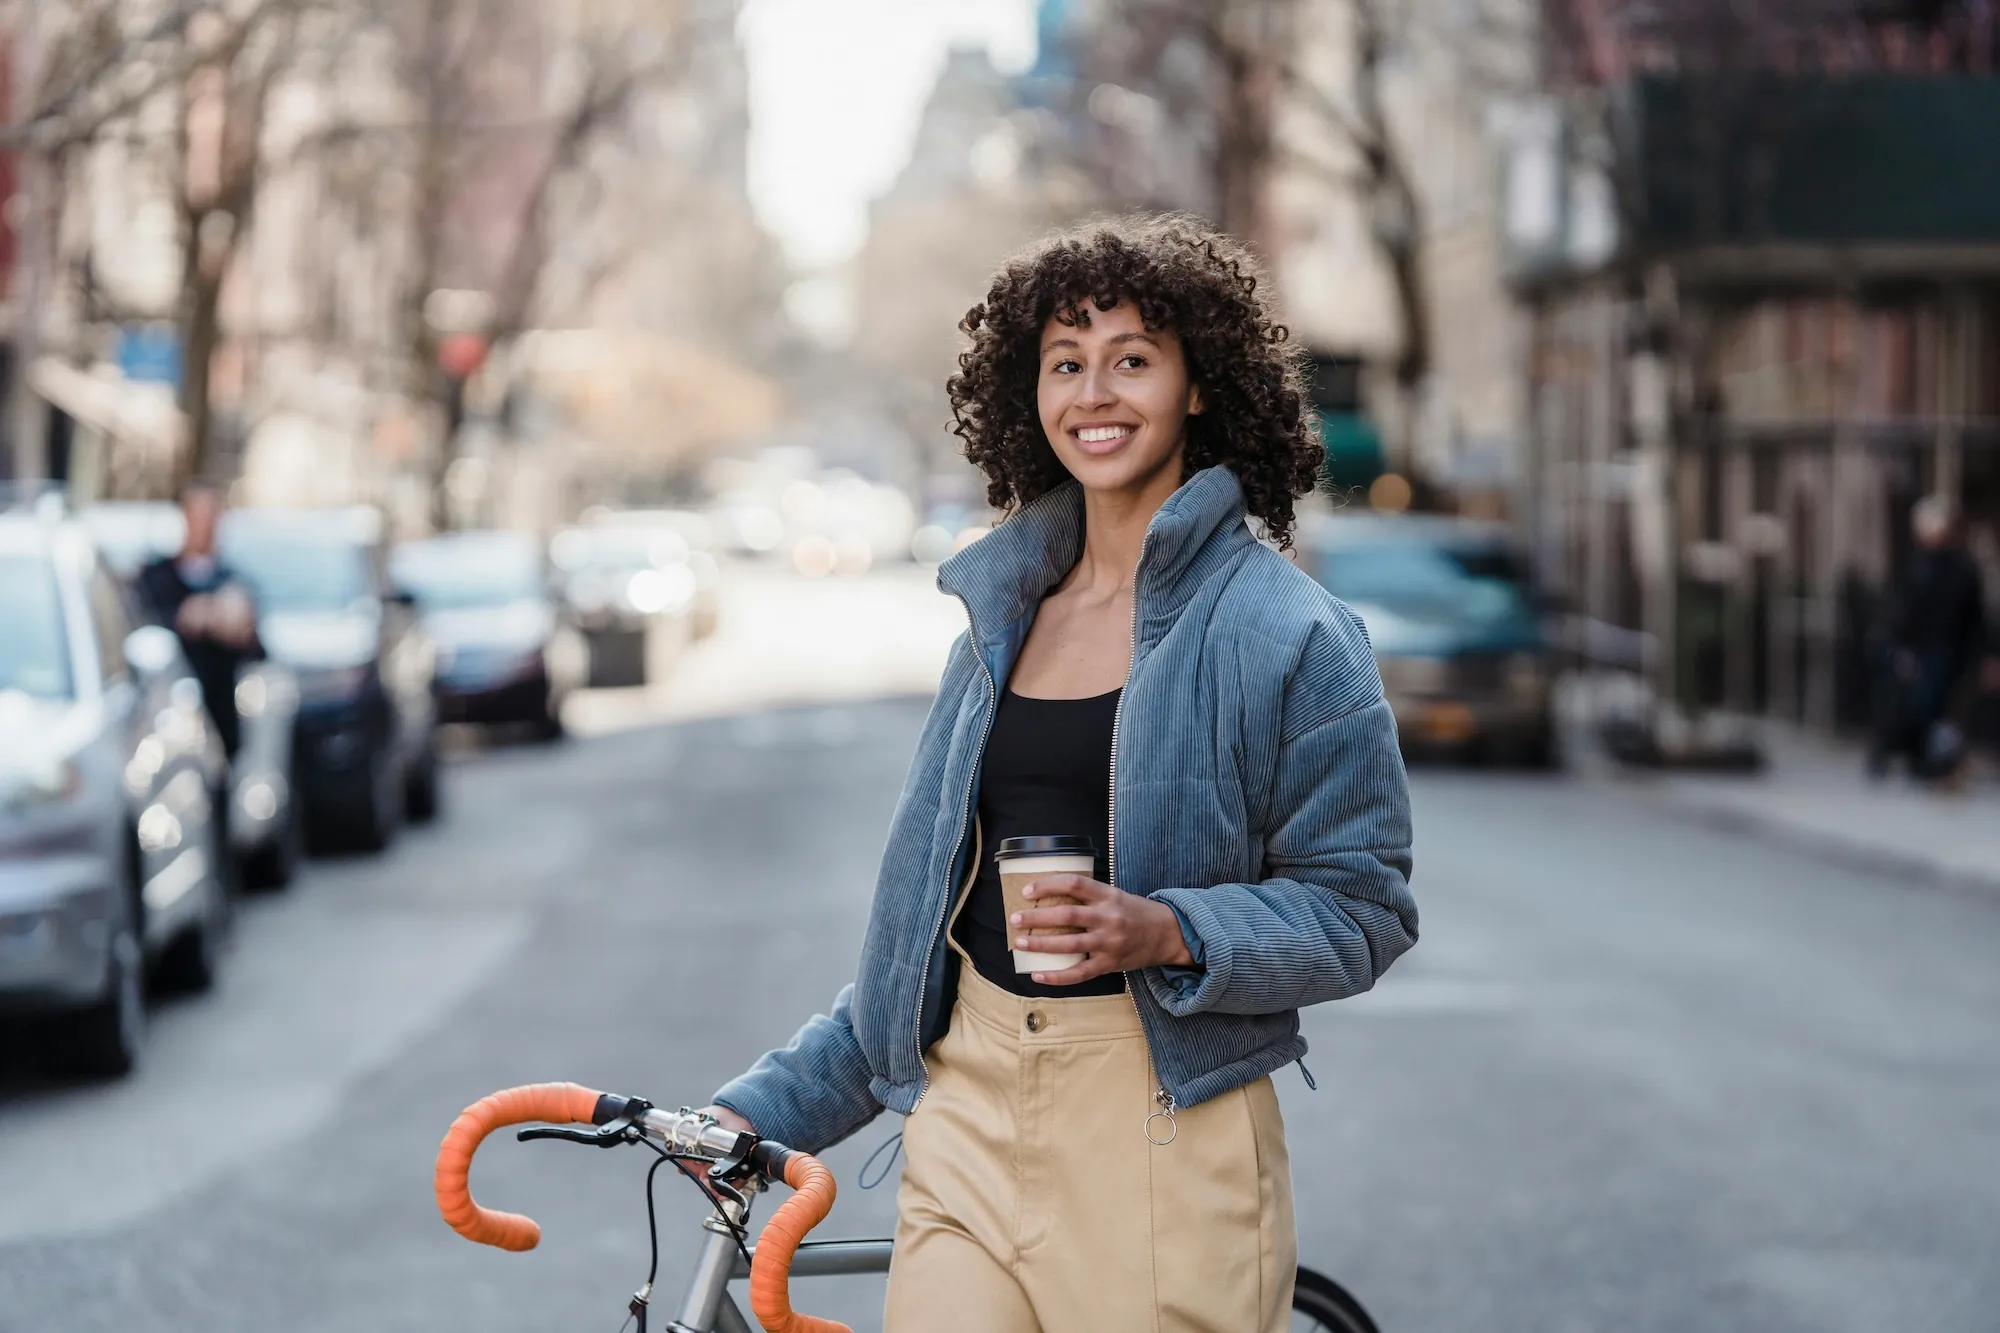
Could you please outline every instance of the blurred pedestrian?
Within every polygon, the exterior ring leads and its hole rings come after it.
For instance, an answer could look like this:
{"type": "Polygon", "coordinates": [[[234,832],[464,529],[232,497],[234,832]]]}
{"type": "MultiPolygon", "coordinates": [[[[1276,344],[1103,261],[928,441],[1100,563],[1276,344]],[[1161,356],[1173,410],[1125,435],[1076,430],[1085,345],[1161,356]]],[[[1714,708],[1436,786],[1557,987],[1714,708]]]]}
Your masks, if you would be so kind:
{"type": "Polygon", "coordinates": [[[1981,661],[1985,640],[1983,594],[1978,566],[1959,541],[1956,513],[1947,498],[1933,495],[1920,500],[1911,511],[1916,548],[1908,567],[1889,595],[1882,632],[1883,660],[1873,739],[1867,761],[1870,775],[1885,776],[1895,758],[1905,759],[1913,776],[1932,780],[1954,774],[1964,754],[1963,735],[1952,713],[1958,690],[1981,661]]]}
{"type": "Polygon", "coordinates": [[[235,701],[236,673],[244,663],[264,656],[257,633],[254,605],[245,586],[222,561],[215,545],[225,494],[215,483],[194,481],[184,487],[179,497],[186,533],[178,553],[156,559],[144,566],[136,579],[140,595],[153,619],[176,632],[202,691],[205,706],[218,731],[226,753],[233,757],[240,742],[240,720],[235,701]]]}
{"type": "Polygon", "coordinates": [[[968,1333],[1287,1328],[1296,1253],[1288,1159],[1271,1073],[1303,1055],[1297,1008],[1362,992],[1416,939],[1408,794],[1392,718],[1360,620],[1253,534],[1245,517],[1283,547],[1322,462],[1295,359],[1256,263],[1243,247],[1186,219],[1086,227],[1006,264],[960,326],[972,342],[948,386],[959,435],[1005,521],[940,567],[939,582],[968,609],[892,825],[857,979],[824,1014],[715,1097],[723,1123],[813,1150],[849,1136],[887,1107],[909,1117],[886,1333],[954,1326],[968,1333]],[[1001,876],[993,860],[1060,845],[1092,873],[1001,876]]]}

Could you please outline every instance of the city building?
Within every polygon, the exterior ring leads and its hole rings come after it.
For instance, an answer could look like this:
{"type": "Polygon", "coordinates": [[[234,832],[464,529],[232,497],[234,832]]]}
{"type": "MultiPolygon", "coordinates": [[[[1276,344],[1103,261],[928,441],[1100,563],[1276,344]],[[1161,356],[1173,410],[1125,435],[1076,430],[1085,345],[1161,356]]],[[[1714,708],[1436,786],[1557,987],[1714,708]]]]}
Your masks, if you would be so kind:
{"type": "Polygon", "coordinates": [[[1909,550],[1908,506],[1922,494],[1944,494],[1963,510],[1991,591],[2000,590],[2000,194],[1990,160],[2000,104],[1990,7],[1879,4],[1839,26],[1811,7],[1771,6],[1740,30],[1702,31],[1605,2],[1562,6],[1548,37],[1553,96],[1520,124],[1508,181],[1509,264],[1533,326],[1528,382],[1534,427],[1528,509],[1542,574],[1577,610],[1578,649],[1600,664],[1642,674],[1665,717],[1765,713],[1825,728],[1862,724],[1870,707],[1869,629],[1909,550]]]}
{"type": "Polygon", "coordinates": [[[33,34],[14,84],[46,88],[95,65],[78,57],[102,32],[122,37],[133,61],[191,68],[134,100],[106,93],[133,81],[117,65],[64,103],[104,114],[55,116],[31,138],[33,197],[9,205],[10,234],[28,253],[4,311],[13,345],[33,348],[17,384],[13,469],[64,477],[78,496],[163,493],[190,466],[236,479],[245,500],[270,503],[378,502],[404,527],[433,522],[444,475],[460,451],[468,402],[497,411],[520,335],[541,328],[626,331],[652,354],[688,333],[742,369],[766,345],[782,269],[745,196],[749,96],[732,0],[649,0],[610,9],[582,3],[525,7],[494,0],[429,0],[406,6],[328,5],[270,18],[247,44],[217,42],[215,23],[252,22],[256,6],[167,25],[146,4],[67,0],[29,9],[33,34]],[[487,383],[468,399],[467,378],[483,369],[487,383]]]}

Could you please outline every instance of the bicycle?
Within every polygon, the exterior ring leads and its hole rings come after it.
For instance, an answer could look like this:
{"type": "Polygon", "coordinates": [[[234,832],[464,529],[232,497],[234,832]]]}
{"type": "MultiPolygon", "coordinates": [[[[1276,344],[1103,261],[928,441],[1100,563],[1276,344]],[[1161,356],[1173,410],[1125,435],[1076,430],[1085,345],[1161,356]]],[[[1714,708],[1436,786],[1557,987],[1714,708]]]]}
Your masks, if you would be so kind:
{"type": "MultiPolygon", "coordinates": [[[[790,1277],[888,1274],[892,1250],[890,1239],[808,1241],[804,1238],[830,1212],[837,1189],[831,1172],[813,1156],[757,1136],[725,1129],[712,1118],[687,1109],[666,1112],[643,1099],[604,1094],[567,1082],[514,1087],[488,1096],[461,1113],[440,1145],[433,1187],[446,1224],[470,1240],[517,1252],[535,1248],[541,1231],[531,1218],[484,1208],[473,1200],[467,1185],[471,1161],[487,1135],[503,1127],[534,1123],[516,1134],[519,1141],[553,1139],[603,1147],[643,1144],[657,1155],[645,1178],[652,1261],[646,1280],[627,1304],[627,1323],[646,1333],[660,1253],[652,1177],[669,1162],[701,1189],[713,1208],[694,1273],[667,1333],[753,1333],[728,1290],[730,1281],[748,1278],[751,1310],[767,1333],[851,1333],[844,1324],[796,1312],[791,1305],[790,1277]],[[752,1196],[780,1180],[795,1190],[766,1223],[755,1246],[747,1243],[752,1196]]],[[[1377,1326],[1356,1299],[1330,1278],[1301,1266],[1292,1311],[1328,1333],[1378,1333],[1377,1326]]]]}

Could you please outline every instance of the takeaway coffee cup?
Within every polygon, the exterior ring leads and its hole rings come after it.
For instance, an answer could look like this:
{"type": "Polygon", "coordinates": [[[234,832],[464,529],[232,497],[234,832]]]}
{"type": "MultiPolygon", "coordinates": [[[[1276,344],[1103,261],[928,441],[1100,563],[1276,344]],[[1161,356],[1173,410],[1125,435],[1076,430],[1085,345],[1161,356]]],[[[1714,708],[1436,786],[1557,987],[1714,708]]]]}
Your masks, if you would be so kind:
{"type": "MultiPolygon", "coordinates": [[[[1024,896],[1027,886],[1038,877],[1066,873],[1092,875],[1096,861],[1093,839],[1083,835],[1016,836],[1002,840],[995,855],[1001,882],[1005,911],[1008,917],[1031,906],[1075,905],[1079,900],[1063,895],[1042,896],[1032,900],[1024,896]]],[[[1081,933],[1078,927],[1059,927],[1032,931],[1032,938],[1049,940],[1048,950],[1012,950],[1016,973],[1059,971],[1074,965],[1081,956],[1075,952],[1059,952],[1059,940],[1062,935],[1081,933]]],[[[1013,927],[1008,926],[1010,939],[1018,937],[1013,927]]]]}

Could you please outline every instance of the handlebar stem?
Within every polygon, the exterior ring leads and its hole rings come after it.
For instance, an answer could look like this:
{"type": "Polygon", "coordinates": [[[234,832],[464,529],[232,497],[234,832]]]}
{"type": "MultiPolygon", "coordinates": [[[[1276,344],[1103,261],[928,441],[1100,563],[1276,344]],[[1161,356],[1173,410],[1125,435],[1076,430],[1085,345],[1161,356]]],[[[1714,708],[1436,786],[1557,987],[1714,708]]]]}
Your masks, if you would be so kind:
{"type": "Polygon", "coordinates": [[[653,1108],[646,1111],[637,1123],[640,1131],[670,1153],[721,1160],[746,1155],[749,1145],[743,1141],[750,1136],[725,1128],[710,1118],[685,1109],[675,1113],[653,1108]]]}

